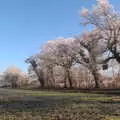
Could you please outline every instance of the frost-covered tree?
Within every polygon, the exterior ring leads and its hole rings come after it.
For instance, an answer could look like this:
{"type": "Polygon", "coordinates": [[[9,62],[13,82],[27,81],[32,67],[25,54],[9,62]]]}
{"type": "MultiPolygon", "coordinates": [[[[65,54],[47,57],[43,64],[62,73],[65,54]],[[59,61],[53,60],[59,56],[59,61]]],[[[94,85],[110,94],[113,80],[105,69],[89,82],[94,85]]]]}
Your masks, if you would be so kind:
{"type": "Polygon", "coordinates": [[[46,63],[50,64],[48,65],[53,65],[62,66],[64,68],[65,72],[65,77],[66,75],[64,82],[65,86],[63,87],[67,87],[67,80],[68,80],[70,88],[74,87],[73,86],[71,77],[70,72],[72,66],[74,62],[74,53],[72,49],[71,48],[73,42],[73,38],[67,38],[69,39],[63,38],[57,38],[59,39],[49,41],[45,44],[43,48],[43,52],[47,54],[44,54],[45,56],[47,55],[47,59],[46,57],[47,62],[46,63]]]}
{"type": "Polygon", "coordinates": [[[84,20],[83,24],[85,25],[89,24],[94,25],[92,26],[100,30],[101,34],[103,35],[103,39],[101,40],[101,44],[103,41],[106,48],[106,54],[108,54],[104,60],[105,65],[106,63],[110,61],[108,60],[115,59],[119,64],[120,62],[120,13],[114,9],[112,5],[110,4],[108,0],[97,0],[97,5],[96,5],[91,9],[93,10],[89,10],[85,8],[84,7],[82,11],[81,12],[82,18],[83,16],[83,22],[84,20]]]}
{"type": "Polygon", "coordinates": [[[45,87],[44,74],[41,64],[42,64],[40,60],[39,62],[38,59],[36,55],[35,56],[29,57],[25,62],[31,65],[33,70],[37,76],[38,80],[39,81],[42,88],[44,88],[45,87]]]}
{"type": "Polygon", "coordinates": [[[4,72],[4,79],[5,83],[6,83],[12,88],[23,87],[24,85],[24,88],[26,84],[27,86],[29,81],[27,74],[26,74],[20,70],[20,69],[15,66],[14,66],[7,68],[4,72]]]}
{"type": "Polygon", "coordinates": [[[100,43],[102,38],[103,37],[99,34],[99,30],[93,30],[93,31],[85,33],[78,37],[76,37],[76,39],[74,43],[73,47],[76,52],[75,61],[80,64],[87,68],[90,71],[94,78],[95,82],[95,88],[99,88],[99,81],[100,83],[99,76],[99,71],[100,67],[99,63],[100,61],[99,57],[101,56],[104,51],[103,45],[100,43]]]}

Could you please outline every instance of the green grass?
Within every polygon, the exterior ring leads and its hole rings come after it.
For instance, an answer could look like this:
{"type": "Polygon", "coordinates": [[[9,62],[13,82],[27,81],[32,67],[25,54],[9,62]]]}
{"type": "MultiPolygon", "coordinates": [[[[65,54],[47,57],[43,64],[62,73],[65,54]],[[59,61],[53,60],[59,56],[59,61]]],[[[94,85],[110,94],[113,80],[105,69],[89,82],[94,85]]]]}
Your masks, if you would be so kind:
{"type": "Polygon", "coordinates": [[[112,116],[110,117],[106,117],[105,120],[120,120],[120,117],[112,116]]]}
{"type": "MultiPolygon", "coordinates": [[[[51,120],[120,120],[120,98],[119,94],[115,95],[111,94],[98,94],[98,92],[89,93],[73,92],[48,91],[44,91],[34,90],[35,91],[29,90],[9,89],[0,89],[0,120],[51,120]]],[[[119,93],[119,89],[118,91],[114,91],[115,94],[115,92],[119,93]]]]}

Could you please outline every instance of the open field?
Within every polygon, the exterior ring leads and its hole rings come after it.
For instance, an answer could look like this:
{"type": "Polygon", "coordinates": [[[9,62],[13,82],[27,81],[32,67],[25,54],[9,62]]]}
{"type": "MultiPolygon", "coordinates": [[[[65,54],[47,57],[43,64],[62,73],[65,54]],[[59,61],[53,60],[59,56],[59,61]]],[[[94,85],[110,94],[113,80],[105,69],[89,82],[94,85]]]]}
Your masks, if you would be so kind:
{"type": "Polygon", "coordinates": [[[107,92],[102,91],[102,92],[99,91],[90,93],[78,92],[69,91],[64,93],[62,90],[62,92],[58,91],[57,92],[51,91],[43,91],[33,90],[35,91],[29,90],[8,89],[0,89],[0,120],[51,120],[120,120],[120,90],[107,92]]]}

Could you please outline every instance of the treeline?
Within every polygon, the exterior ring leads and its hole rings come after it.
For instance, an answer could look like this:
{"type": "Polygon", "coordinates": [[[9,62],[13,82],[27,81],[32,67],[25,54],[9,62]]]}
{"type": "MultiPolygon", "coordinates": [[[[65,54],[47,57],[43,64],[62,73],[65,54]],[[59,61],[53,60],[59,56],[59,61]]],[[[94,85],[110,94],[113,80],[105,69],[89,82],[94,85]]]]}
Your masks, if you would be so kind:
{"type": "MultiPolygon", "coordinates": [[[[82,20],[81,20],[83,25],[90,25],[92,29],[88,32],[85,32],[72,38],[58,38],[55,40],[51,40],[44,44],[40,52],[40,53],[34,55],[26,60],[26,62],[30,64],[30,67],[37,77],[38,80],[40,84],[41,88],[47,87],[48,88],[60,86],[60,84],[55,84],[57,83],[55,75],[55,71],[58,69],[64,73],[62,74],[61,72],[63,86],[62,84],[61,87],[68,88],[73,88],[77,86],[79,82],[78,81],[82,78],[82,72],[80,79],[76,82],[76,84],[74,79],[73,78],[73,74],[75,74],[75,69],[72,73],[73,68],[77,67],[80,70],[87,70],[86,74],[83,75],[85,78],[87,86],[93,88],[100,88],[101,86],[105,86],[101,81],[101,80],[110,79],[105,76],[103,76],[99,71],[109,69],[111,61],[116,61],[119,66],[120,60],[120,16],[119,12],[117,12],[107,0],[98,0],[96,5],[91,9],[93,10],[89,10],[85,8],[81,11],[82,20]]],[[[118,80],[114,83],[118,83],[115,85],[118,85],[119,80],[119,76],[115,76],[115,80],[118,80]]]]}
{"type": "Polygon", "coordinates": [[[2,73],[1,72],[0,79],[0,87],[4,87],[15,88],[23,88],[24,87],[25,88],[30,85],[30,82],[27,74],[23,72],[18,68],[16,66],[12,66],[8,68],[2,73]]]}

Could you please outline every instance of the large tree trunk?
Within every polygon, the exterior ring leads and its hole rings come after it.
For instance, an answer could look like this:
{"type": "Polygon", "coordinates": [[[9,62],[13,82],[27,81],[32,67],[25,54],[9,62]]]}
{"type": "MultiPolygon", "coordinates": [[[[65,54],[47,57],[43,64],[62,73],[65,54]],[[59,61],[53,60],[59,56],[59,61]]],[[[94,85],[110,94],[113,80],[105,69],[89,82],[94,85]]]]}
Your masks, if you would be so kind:
{"type": "Polygon", "coordinates": [[[48,66],[48,78],[50,81],[49,80],[50,86],[50,87],[54,87],[55,89],[55,82],[54,75],[53,66],[48,66]]]}
{"type": "Polygon", "coordinates": [[[41,70],[38,72],[37,68],[34,68],[34,72],[35,72],[38,78],[39,83],[40,81],[41,88],[44,88],[45,87],[44,78],[44,76],[43,78],[44,74],[42,70],[41,70]]]}
{"type": "Polygon", "coordinates": [[[44,74],[42,70],[40,70],[40,75],[38,72],[38,79],[41,85],[41,88],[44,88],[45,86],[44,78],[44,74]]]}
{"type": "Polygon", "coordinates": [[[93,70],[92,73],[92,74],[94,78],[95,84],[95,88],[100,88],[99,83],[99,73],[98,75],[97,70],[93,70]]]}
{"type": "Polygon", "coordinates": [[[99,84],[99,75],[98,71],[97,67],[98,69],[96,58],[96,54],[94,54],[94,51],[91,51],[90,54],[90,63],[88,64],[90,64],[89,68],[94,78],[95,84],[95,88],[99,88],[100,87],[99,84]]]}
{"type": "Polygon", "coordinates": [[[70,72],[70,68],[66,68],[66,73],[68,81],[71,89],[72,88],[73,88],[72,80],[71,77],[70,72]]]}
{"type": "Polygon", "coordinates": [[[33,69],[33,70],[37,76],[39,83],[40,81],[41,88],[44,88],[45,87],[44,74],[43,70],[42,69],[38,70],[37,68],[37,64],[35,60],[29,60],[31,61],[28,60],[31,65],[33,69]]]}
{"type": "Polygon", "coordinates": [[[65,72],[64,83],[64,88],[67,88],[67,76],[65,72]]]}

